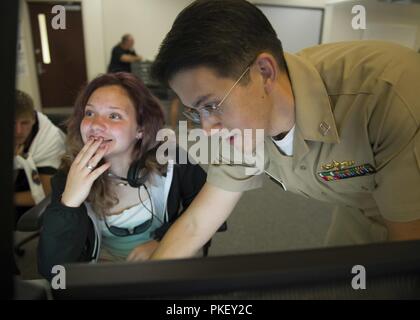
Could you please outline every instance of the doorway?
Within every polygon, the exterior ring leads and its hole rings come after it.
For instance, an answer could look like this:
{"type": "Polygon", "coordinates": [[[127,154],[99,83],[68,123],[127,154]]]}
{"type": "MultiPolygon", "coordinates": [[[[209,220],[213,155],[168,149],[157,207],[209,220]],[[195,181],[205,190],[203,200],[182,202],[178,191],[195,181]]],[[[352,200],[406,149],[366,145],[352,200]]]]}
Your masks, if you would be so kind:
{"type": "Polygon", "coordinates": [[[82,17],[81,2],[28,2],[28,6],[33,43],[36,68],[41,100],[41,104],[43,108],[59,108],[72,106],[77,94],[81,87],[87,80],[85,53],[82,17]],[[62,5],[65,9],[65,29],[54,29],[52,24],[53,18],[59,13],[52,13],[52,8],[56,5],[62,5]]]}

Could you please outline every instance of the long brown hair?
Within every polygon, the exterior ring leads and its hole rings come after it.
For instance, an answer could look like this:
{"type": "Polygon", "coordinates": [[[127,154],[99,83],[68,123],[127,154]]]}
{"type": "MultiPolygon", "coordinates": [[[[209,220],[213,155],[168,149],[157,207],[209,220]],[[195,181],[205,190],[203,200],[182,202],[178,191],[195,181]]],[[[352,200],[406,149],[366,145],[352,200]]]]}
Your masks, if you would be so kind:
{"type": "MultiPolygon", "coordinates": [[[[157,145],[156,138],[157,133],[164,125],[164,115],[161,107],[158,101],[150,92],[141,80],[129,73],[123,72],[107,74],[100,75],[86,85],[79,93],[74,105],[74,111],[67,124],[67,151],[63,158],[62,169],[67,173],[75,158],[82,148],[84,144],[81,135],[80,126],[84,116],[86,104],[94,91],[102,87],[116,85],[124,89],[129,97],[135,109],[137,125],[143,130],[143,137],[137,141],[133,149],[132,159],[134,161],[142,157],[146,158],[145,164],[148,174],[153,171],[162,174],[166,168],[157,162],[155,152],[148,152],[157,145]]],[[[94,183],[87,199],[91,204],[96,214],[103,216],[107,214],[110,208],[114,206],[118,203],[118,199],[111,189],[107,175],[103,173],[94,183]]]]}

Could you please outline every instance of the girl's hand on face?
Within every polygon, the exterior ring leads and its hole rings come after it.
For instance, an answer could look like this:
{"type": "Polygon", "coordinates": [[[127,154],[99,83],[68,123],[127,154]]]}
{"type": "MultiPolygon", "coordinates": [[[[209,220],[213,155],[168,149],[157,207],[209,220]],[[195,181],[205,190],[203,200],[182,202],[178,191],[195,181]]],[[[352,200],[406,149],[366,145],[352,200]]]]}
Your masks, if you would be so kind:
{"type": "Polygon", "coordinates": [[[61,199],[61,201],[65,206],[72,207],[79,207],[86,199],[95,180],[105,172],[110,167],[110,163],[106,163],[97,168],[96,167],[107,151],[107,145],[101,146],[103,140],[102,138],[97,140],[89,139],[88,141],[76,157],[70,168],[67,178],[65,189],[61,199]]]}
{"type": "Polygon", "coordinates": [[[148,260],[153,253],[156,249],[160,243],[156,240],[152,240],[138,246],[134,248],[127,258],[127,261],[133,262],[138,261],[143,261],[148,260]]]}

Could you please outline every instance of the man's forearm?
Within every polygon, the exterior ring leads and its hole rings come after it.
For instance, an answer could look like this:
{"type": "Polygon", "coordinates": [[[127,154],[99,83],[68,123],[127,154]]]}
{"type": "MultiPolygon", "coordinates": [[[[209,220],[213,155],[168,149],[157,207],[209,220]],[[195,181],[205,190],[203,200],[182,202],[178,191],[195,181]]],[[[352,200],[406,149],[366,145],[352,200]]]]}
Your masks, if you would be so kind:
{"type": "Polygon", "coordinates": [[[419,220],[415,220],[408,222],[393,222],[385,220],[388,231],[388,241],[397,241],[412,240],[416,240],[420,239],[420,218],[419,220]]]}
{"type": "Polygon", "coordinates": [[[152,260],[184,258],[193,256],[201,247],[201,243],[197,241],[194,241],[194,228],[191,223],[188,222],[186,216],[181,216],[171,227],[165,235],[157,248],[151,256],[152,260]]]}
{"type": "Polygon", "coordinates": [[[231,192],[220,189],[209,184],[205,183],[203,187],[184,213],[175,222],[164,236],[159,246],[150,259],[165,259],[191,257],[211,239],[218,229],[226,220],[241,196],[242,192],[231,192]]]}

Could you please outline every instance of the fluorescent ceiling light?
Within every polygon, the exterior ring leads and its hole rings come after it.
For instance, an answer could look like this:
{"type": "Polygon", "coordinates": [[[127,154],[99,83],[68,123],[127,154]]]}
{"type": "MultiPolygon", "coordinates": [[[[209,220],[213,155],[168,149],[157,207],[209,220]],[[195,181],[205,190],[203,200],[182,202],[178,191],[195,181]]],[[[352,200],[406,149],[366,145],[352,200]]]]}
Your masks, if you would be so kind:
{"type": "Polygon", "coordinates": [[[41,44],[43,63],[46,64],[50,64],[51,62],[50,52],[49,47],[48,35],[47,30],[46,19],[45,14],[38,14],[38,19],[40,34],[41,44]]]}

